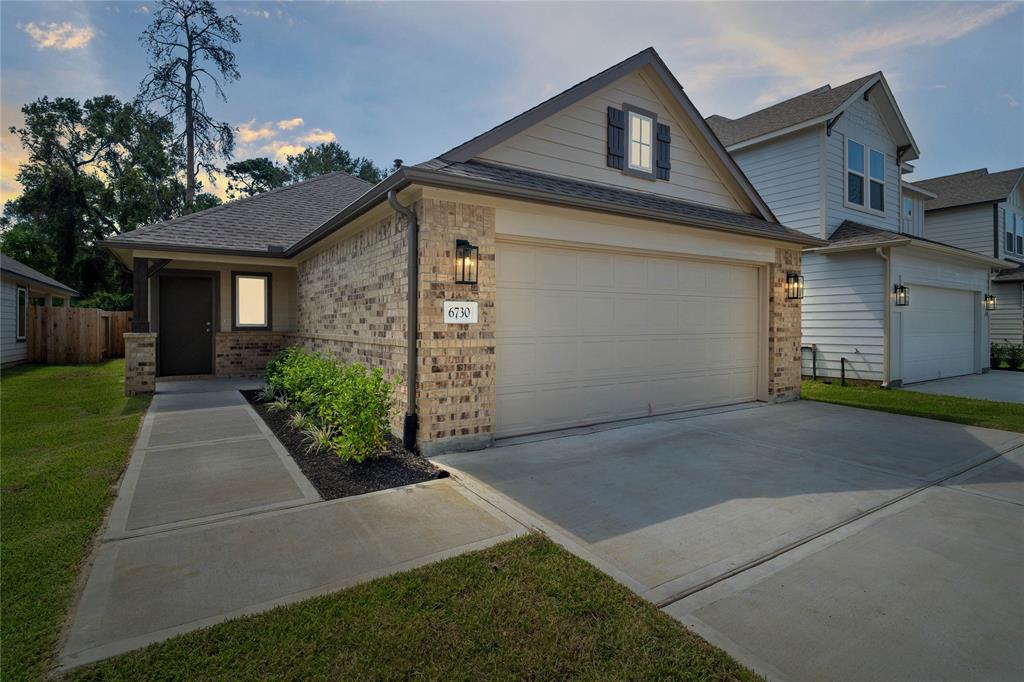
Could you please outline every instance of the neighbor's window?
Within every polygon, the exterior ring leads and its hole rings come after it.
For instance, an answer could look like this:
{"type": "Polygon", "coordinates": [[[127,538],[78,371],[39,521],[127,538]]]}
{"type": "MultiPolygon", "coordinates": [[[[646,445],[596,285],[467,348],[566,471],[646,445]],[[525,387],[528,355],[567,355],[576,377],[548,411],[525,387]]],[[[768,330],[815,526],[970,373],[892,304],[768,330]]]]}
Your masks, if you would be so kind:
{"type": "Polygon", "coordinates": [[[632,169],[647,172],[652,172],[653,144],[652,140],[653,130],[653,122],[651,118],[630,110],[629,115],[629,132],[630,138],[628,166],[632,169]]]}
{"type": "Polygon", "coordinates": [[[1015,215],[1016,231],[1016,252],[1019,254],[1024,254],[1024,216],[1015,215]]]}
{"type": "Polygon", "coordinates": [[[16,291],[17,301],[17,319],[16,340],[24,340],[27,338],[28,317],[29,303],[27,289],[18,286],[16,291]]]}
{"type": "Polygon", "coordinates": [[[270,274],[234,274],[234,327],[239,328],[270,328],[270,274]]]}
{"type": "Polygon", "coordinates": [[[847,177],[847,203],[858,206],[867,207],[874,211],[885,212],[885,154],[848,138],[846,159],[847,177]]]}
{"type": "Polygon", "coordinates": [[[1004,225],[1005,234],[1004,249],[1007,253],[1013,253],[1015,244],[1014,229],[1014,213],[1007,214],[1004,209],[1000,209],[1004,225]]]}

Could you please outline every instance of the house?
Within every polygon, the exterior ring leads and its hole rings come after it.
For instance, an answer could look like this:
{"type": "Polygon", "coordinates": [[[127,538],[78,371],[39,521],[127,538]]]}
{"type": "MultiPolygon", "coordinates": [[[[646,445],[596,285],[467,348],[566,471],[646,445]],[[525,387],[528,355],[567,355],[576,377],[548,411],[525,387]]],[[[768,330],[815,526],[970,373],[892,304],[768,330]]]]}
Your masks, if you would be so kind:
{"type": "Polygon", "coordinates": [[[345,175],[326,176],[118,236],[104,243],[134,272],[135,328],[127,337],[127,390],[151,390],[152,375],[254,372],[283,345],[294,342],[403,377],[394,432],[426,453],[488,446],[495,438],[709,406],[798,398],[800,387],[800,305],[795,286],[804,246],[824,246],[824,240],[782,225],[708,127],[655,50],[648,48],[428,162],[401,168],[373,188],[345,175]]]}
{"type": "Polygon", "coordinates": [[[990,338],[993,343],[1024,343],[1024,180],[1024,167],[993,173],[984,168],[916,182],[917,186],[933,193],[923,206],[925,212],[924,233],[927,238],[1004,260],[1004,269],[993,278],[992,290],[995,300],[990,316],[990,338]]]}
{"type": "Polygon", "coordinates": [[[29,326],[29,306],[33,304],[40,305],[69,305],[70,297],[79,295],[75,290],[0,252],[0,337],[0,365],[7,367],[28,361],[28,340],[31,333],[29,326]]]}
{"type": "Polygon", "coordinates": [[[804,373],[865,379],[891,386],[985,371],[989,363],[986,313],[982,302],[989,291],[989,271],[1001,264],[991,256],[940,243],[924,236],[920,205],[931,193],[901,180],[921,152],[883,74],[878,71],[834,88],[827,85],[737,119],[715,115],[706,120],[782,223],[829,243],[804,251],[805,296],[802,307],[804,373]]]}

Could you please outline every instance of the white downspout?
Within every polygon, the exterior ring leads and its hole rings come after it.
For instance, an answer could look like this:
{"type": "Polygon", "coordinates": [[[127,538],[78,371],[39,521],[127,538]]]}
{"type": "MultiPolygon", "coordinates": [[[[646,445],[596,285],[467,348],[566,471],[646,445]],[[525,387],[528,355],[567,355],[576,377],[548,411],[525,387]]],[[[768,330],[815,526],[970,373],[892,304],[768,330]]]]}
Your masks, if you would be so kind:
{"type": "Polygon", "coordinates": [[[892,341],[890,336],[891,332],[891,262],[887,248],[877,247],[874,252],[885,262],[884,273],[884,281],[885,301],[883,325],[883,371],[882,388],[888,388],[890,376],[890,352],[892,341]]]}

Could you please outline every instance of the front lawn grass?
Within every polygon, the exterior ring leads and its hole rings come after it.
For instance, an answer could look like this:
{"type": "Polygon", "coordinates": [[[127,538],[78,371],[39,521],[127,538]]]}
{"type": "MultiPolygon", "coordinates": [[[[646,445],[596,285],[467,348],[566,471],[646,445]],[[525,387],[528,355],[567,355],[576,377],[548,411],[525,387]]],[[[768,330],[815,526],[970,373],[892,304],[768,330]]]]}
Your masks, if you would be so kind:
{"type": "Polygon", "coordinates": [[[70,673],[73,680],[204,679],[256,680],[401,679],[654,679],[747,680],[760,678],[599,571],[543,537],[535,534],[327,595],[191,633],[70,673]]]}
{"type": "Polygon", "coordinates": [[[126,463],[140,418],[149,402],[148,397],[126,398],[123,394],[123,359],[95,365],[61,366],[25,366],[3,371],[0,381],[0,457],[0,585],[2,668],[4,680],[39,679],[46,667],[72,596],[76,574],[114,493],[113,485],[126,463]]]}
{"type": "Polygon", "coordinates": [[[937,395],[902,390],[884,389],[876,384],[852,384],[844,387],[836,380],[829,384],[820,381],[806,380],[802,383],[802,395],[804,399],[955,422],[968,425],[1024,432],[1024,404],[990,401],[961,397],[937,395]]]}

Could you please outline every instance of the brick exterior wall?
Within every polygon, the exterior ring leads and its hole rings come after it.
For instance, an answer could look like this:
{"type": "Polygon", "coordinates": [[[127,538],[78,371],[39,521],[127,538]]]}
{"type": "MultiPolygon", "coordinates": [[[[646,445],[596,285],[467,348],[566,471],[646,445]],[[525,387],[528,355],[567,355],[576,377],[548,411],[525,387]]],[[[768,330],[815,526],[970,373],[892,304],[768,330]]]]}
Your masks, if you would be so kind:
{"type": "Polygon", "coordinates": [[[405,220],[396,214],[392,214],[348,238],[332,245],[299,264],[297,271],[297,295],[296,332],[291,335],[293,341],[309,349],[328,354],[345,363],[359,362],[369,367],[381,367],[389,381],[402,376],[403,383],[395,386],[395,408],[392,423],[393,432],[400,436],[406,405],[405,397],[407,244],[405,220]]]}
{"type": "Polygon", "coordinates": [[[769,269],[769,307],[768,392],[772,402],[781,402],[800,398],[801,383],[801,314],[800,301],[786,299],[786,276],[789,271],[799,272],[801,268],[801,252],[796,249],[777,248],[775,262],[769,269]]]}
{"type": "Polygon", "coordinates": [[[420,260],[418,405],[420,447],[424,454],[485,447],[492,443],[495,414],[495,210],[491,208],[465,203],[427,198],[420,204],[420,260]],[[457,239],[466,239],[479,248],[479,272],[477,285],[454,284],[454,248],[457,239]],[[471,325],[446,324],[443,319],[444,300],[478,301],[479,322],[471,325]]]}
{"type": "Polygon", "coordinates": [[[136,333],[130,332],[124,334],[125,346],[125,394],[129,396],[154,392],[156,380],[156,333],[136,333]]]}
{"type": "Polygon", "coordinates": [[[215,373],[219,376],[242,376],[262,373],[272,356],[289,344],[290,334],[285,332],[236,331],[234,332],[218,332],[215,336],[215,373]]]}

